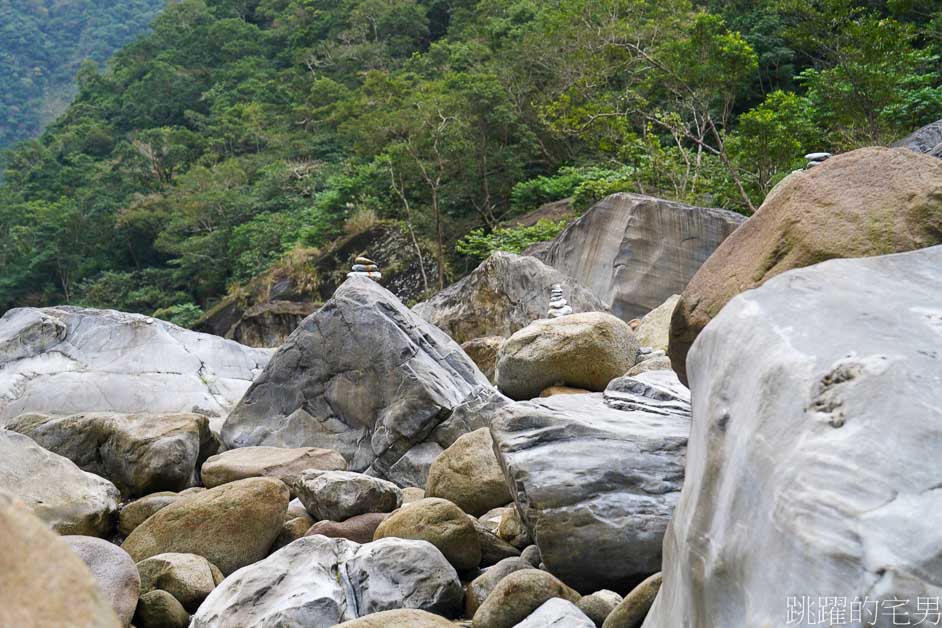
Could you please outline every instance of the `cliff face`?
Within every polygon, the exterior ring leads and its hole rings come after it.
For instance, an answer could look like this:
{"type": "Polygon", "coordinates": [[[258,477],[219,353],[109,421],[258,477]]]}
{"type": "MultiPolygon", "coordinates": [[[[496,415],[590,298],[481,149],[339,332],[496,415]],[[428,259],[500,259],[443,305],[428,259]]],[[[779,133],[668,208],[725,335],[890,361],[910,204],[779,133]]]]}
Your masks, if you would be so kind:
{"type": "Polygon", "coordinates": [[[745,216],[726,210],[696,207],[638,194],[620,193],[603,199],[557,237],[547,249],[536,253],[537,257],[589,288],[617,316],[625,320],[641,317],[661,304],[672,295],[682,292],[690,279],[723,240],[745,221],[745,216]]]}
{"type": "MultiPolygon", "coordinates": [[[[331,297],[336,289],[346,278],[355,257],[365,255],[377,262],[383,275],[380,283],[404,302],[415,301],[426,292],[421,266],[411,239],[394,224],[380,223],[361,232],[342,239],[325,252],[314,249],[295,251],[282,262],[234,291],[208,312],[196,329],[225,337],[253,347],[275,347],[281,345],[301,321],[331,297]]],[[[431,251],[423,250],[423,261],[428,282],[434,281],[437,266],[431,251]]]]}

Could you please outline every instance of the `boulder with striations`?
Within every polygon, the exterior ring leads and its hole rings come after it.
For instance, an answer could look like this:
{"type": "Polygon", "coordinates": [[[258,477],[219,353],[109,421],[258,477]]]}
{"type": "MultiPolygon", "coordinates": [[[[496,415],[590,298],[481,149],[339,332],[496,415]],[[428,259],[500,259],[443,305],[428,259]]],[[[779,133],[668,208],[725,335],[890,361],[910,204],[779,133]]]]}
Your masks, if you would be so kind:
{"type": "MultiPolygon", "coordinates": [[[[786,273],[734,298],[699,335],[688,357],[694,417],[687,460],[687,480],[665,540],[663,585],[644,626],[648,628],[692,628],[696,626],[776,626],[786,624],[786,601],[831,591],[843,598],[875,601],[885,612],[874,624],[884,626],[926,623],[912,601],[940,596],[939,549],[942,545],[942,459],[937,455],[942,425],[942,245],[923,250],[865,259],[834,260],[786,273]],[[894,600],[911,600],[899,607],[894,600]]],[[[892,188],[895,182],[881,177],[880,184],[892,188]]],[[[893,151],[878,151],[894,160],[893,151]]]]}
{"type": "Polygon", "coordinates": [[[681,381],[686,381],[686,356],[691,345],[700,332],[735,295],[755,287],[784,272],[836,258],[867,257],[917,249],[942,243],[942,161],[904,149],[866,148],[832,157],[816,167],[796,174],[766,199],[755,215],[721,245],[697,273],[683,292],[672,318],[668,353],[681,381]]]}
{"type": "Polygon", "coordinates": [[[615,380],[605,394],[562,395],[508,405],[491,426],[496,452],[521,517],[548,570],[574,588],[589,593],[605,588],[622,591],[660,569],[663,537],[683,483],[686,442],[690,427],[689,396],[670,371],[646,373],[634,378],[615,380]]]}
{"type": "Polygon", "coordinates": [[[681,292],[699,268],[713,252],[746,218],[728,210],[696,207],[639,194],[617,193],[601,200],[559,235],[539,258],[591,290],[613,314],[626,321],[642,316],[657,307],[672,295],[681,292]]]}
{"type": "Polygon", "coordinates": [[[335,450],[346,458],[350,469],[390,479],[401,485],[414,485],[417,465],[426,470],[436,454],[466,430],[456,430],[452,439],[435,443],[436,451],[410,461],[410,454],[435,438],[431,433],[450,419],[463,404],[479,402],[496,394],[483,375],[452,339],[405,307],[394,295],[369,278],[354,276],[344,282],[325,306],[303,321],[276,354],[227,419],[221,435],[229,447],[261,445],[281,447],[317,447],[335,450]],[[397,464],[405,468],[397,474],[397,464]]]}

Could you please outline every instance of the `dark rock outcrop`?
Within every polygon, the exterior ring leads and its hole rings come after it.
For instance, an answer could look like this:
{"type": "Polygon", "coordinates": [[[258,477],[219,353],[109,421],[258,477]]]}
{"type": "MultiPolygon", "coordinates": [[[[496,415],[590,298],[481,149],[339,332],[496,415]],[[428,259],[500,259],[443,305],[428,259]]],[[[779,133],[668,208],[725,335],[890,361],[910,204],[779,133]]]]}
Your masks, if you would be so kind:
{"type": "Polygon", "coordinates": [[[906,137],[893,144],[892,147],[905,148],[915,152],[927,154],[933,157],[942,158],[942,119],[922,127],[906,137]]]}

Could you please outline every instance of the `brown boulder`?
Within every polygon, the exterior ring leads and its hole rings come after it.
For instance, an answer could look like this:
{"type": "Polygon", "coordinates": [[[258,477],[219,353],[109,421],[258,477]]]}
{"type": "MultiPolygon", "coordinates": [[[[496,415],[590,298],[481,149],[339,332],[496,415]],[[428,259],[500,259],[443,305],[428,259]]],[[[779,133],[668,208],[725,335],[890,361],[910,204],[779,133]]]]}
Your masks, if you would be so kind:
{"type": "Polygon", "coordinates": [[[358,543],[363,544],[371,542],[377,528],[388,515],[384,513],[366,513],[352,517],[341,522],[329,521],[320,521],[309,527],[304,536],[321,535],[331,538],[343,538],[358,543]]]}
{"type": "Polygon", "coordinates": [[[288,489],[281,481],[269,478],[248,478],[219,486],[177,501],[161,509],[137,527],[121,546],[138,562],[155,555],[166,553],[189,553],[203,556],[227,575],[239,568],[263,559],[282,529],[289,499],[288,489]]]}
{"type": "Polygon", "coordinates": [[[100,591],[95,579],[84,562],[22,502],[8,494],[0,492],[0,536],[4,543],[4,550],[0,554],[0,586],[3,602],[0,606],[0,626],[69,626],[77,628],[117,628],[122,625],[106,596],[100,591]]]}
{"type": "Polygon", "coordinates": [[[402,507],[391,514],[378,526],[374,534],[374,540],[390,537],[427,541],[436,547],[453,566],[460,572],[476,568],[481,562],[481,546],[475,526],[461,509],[448,500],[436,498],[426,498],[402,507]]]}
{"type": "Polygon", "coordinates": [[[430,467],[426,491],[427,497],[438,497],[450,500],[465,512],[476,517],[484,514],[490,510],[510,503],[512,498],[493,449],[493,441],[488,428],[482,428],[461,436],[449,447],[437,457],[430,467]]]}
{"type": "Polygon", "coordinates": [[[332,450],[311,447],[289,448],[258,446],[233,449],[211,457],[204,463],[201,469],[202,480],[206,487],[210,488],[248,477],[271,477],[282,480],[290,489],[304,470],[308,469],[329,470],[346,470],[346,461],[340,454],[332,450]]]}
{"type": "Polygon", "coordinates": [[[812,169],[796,174],[772,193],[754,215],[722,243],[694,276],[684,291],[672,317],[668,352],[674,369],[683,383],[687,383],[686,356],[697,335],[735,295],[761,285],[774,276],[835,258],[867,257],[919,249],[942,243],[942,161],[904,149],[866,148],[833,157],[812,169]]]}

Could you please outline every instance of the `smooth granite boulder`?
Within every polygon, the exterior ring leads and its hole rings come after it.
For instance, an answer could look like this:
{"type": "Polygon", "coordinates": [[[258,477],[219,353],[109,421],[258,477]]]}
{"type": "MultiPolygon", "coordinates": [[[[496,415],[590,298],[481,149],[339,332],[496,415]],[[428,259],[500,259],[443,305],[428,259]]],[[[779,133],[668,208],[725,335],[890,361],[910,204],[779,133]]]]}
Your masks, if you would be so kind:
{"type": "Polygon", "coordinates": [[[624,590],[660,569],[662,539],[683,484],[686,442],[690,426],[689,405],[681,391],[675,392],[661,381],[645,381],[658,373],[646,373],[631,381],[615,380],[612,391],[604,394],[563,395],[509,405],[491,426],[495,449],[524,524],[549,571],[574,588],[589,594],[602,588],[624,590]]]}
{"type": "Polygon", "coordinates": [[[674,294],[663,303],[640,319],[639,325],[635,332],[641,347],[648,347],[658,351],[666,352],[669,344],[669,334],[672,315],[675,308],[680,299],[680,294],[674,294]]]}
{"type": "Polygon", "coordinates": [[[639,345],[634,333],[625,322],[609,314],[598,312],[586,312],[553,319],[538,320],[511,336],[500,348],[497,360],[495,380],[500,391],[512,399],[525,400],[537,397],[549,387],[560,385],[600,392],[614,379],[623,375],[636,363],[639,345]]]}
{"type": "Polygon", "coordinates": [[[371,513],[390,513],[402,504],[401,490],[391,482],[359,473],[347,471],[323,471],[312,469],[303,472],[296,483],[296,490],[301,501],[315,519],[340,522],[356,516],[371,513]]]}
{"type": "Polygon", "coordinates": [[[194,554],[178,553],[166,553],[153,556],[137,563],[137,569],[140,574],[140,589],[142,594],[155,590],[162,590],[171,594],[188,612],[194,612],[217,585],[223,581],[223,574],[211,563],[203,557],[194,554]]]}
{"type": "Polygon", "coordinates": [[[7,493],[0,491],[0,536],[3,540],[3,549],[0,553],[0,591],[2,595],[0,606],[0,626],[23,627],[119,628],[122,624],[112,607],[106,594],[102,591],[86,564],[70,549],[69,545],[36,516],[26,504],[7,493]]]}
{"type": "Polygon", "coordinates": [[[657,573],[646,579],[632,590],[612,611],[602,624],[602,628],[640,628],[649,612],[662,584],[662,573],[657,573]]]}
{"type": "Polygon", "coordinates": [[[424,302],[414,306],[413,310],[420,316],[444,331],[461,344],[477,338],[498,336],[507,337],[536,320],[545,317],[549,307],[551,287],[560,285],[569,304],[575,312],[604,311],[608,308],[589,290],[554,268],[533,257],[517,255],[506,252],[495,252],[467,276],[424,302]]]}
{"type": "MultiPolygon", "coordinates": [[[[226,421],[221,435],[230,448],[260,445],[283,447],[317,447],[335,450],[347,459],[350,470],[363,471],[410,486],[414,478],[397,477],[395,468],[462,404],[495,394],[488,381],[454,341],[406,308],[394,295],[367,277],[351,276],[337,290],[330,301],[304,321],[277,352],[226,421]]],[[[423,459],[426,470],[432,459],[423,459]]]]}
{"type": "Polygon", "coordinates": [[[289,500],[289,491],[281,481],[269,478],[248,478],[219,486],[177,501],[161,509],[134,529],[121,546],[138,562],[163,553],[191,553],[204,557],[227,575],[239,568],[264,558],[282,529],[289,500]]]}
{"type": "Polygon", "coordinates": [[[516,571],[535,568],[536,567],[520,557],[508,557],[487,568],[467,586],[465,597],[465,613],[466,617],[472,617],[483,602],[503,578],[516,571]]]}
{"type": "Polygon", "coordinates": [[[462,591],[457,574],[437,549],[427,542],[396,539],[387,539],[363,545],[340,539],[311,536],[297,540],[261,561],[238,571],[224,580],[199,608],[192,621],[191,628],[206,628],[256,626],[278,626],[282,628],[330,628],[342,622],[379,612],[403,608],[422,610],[453,617],[461,607],[462,591]]]}
{"type": "Polygon", "coordinates": [[[161,491],[180,491],[197,483],[199,464],[218,450],[219,443],[211,433],[207,417],[195,414],[129,415],[110,413],[85,413],[68,416],[58,416],[43,414],[23,414],[8,422],[7,429],[27,435],[44,448],[68,458],[84,470],[106,478],[115,484],[124,495],[139,496],[161,491]]]}
{"type": "Polygon", "coordinates": [[[613,314],[626,321],[642,316],[660,305],[673,294],[679,293],[720,243],[745,221],[745,216],[727,210],[696,207],[639,194],[619,193],[604,198],[558,236],[539,258],[591,290],[613,314]]]}
{"type": "Polygon", "coordinates": [[[250,477],[271,477],[282,480],[289,488],[293,487],[302,472],[309,469],[326,470],[346,470],[346,462],[339,453],[329,450],[309,447],[297,448],[267,447],[245,447],[227,451],[209,458],[201,467],[201,478],[206,487],[211,488],[233,481],[250,477]]]}
{"type": "Polygon", "coordinates": [[[164,590],[156,589],[141,595],[134,619],[135,626],[139,628],[188,628],[190,615],[177,599],[164,590]]]}
{"type": "Polygon", "coordinates": [[[412,609],[400,609],[371,614],[359,619],[353,620],[338,624],[336,628],[455,628],[455,624],[440,616],[420,610],[412,609]]]}
{"type": "Polygon", "coordinates": [[[82,470],[68,459],[46,450],[26,436],[0,428],[0,491],[5,491],[17,497],[33,509],[34,513],[55,531],[64,535],[71,534],[106,537],[113,528],[113,520],[118,508],[119,492],[111,482],[82,470]]]}
{"type": "Polygon", "coordinates": [[[560,598],[574,603],[580,599],[580,595],[548,572],[537,569],[523,569],[509,574],[502,578],[474,613],[473,620],[473,628],[513,628],[541,606],[545,602],[553,598],[560,598]]]}
{"type": "Polygon", "coordinates": [[[61,537],[69,547],[88,567],[94,577],[99,589],[109,601],[124,626],[129,626],[135,611],[140,593],[141,579],[136,566],[130,556],[120,547],[100,538],[85,536],[70,535],[61,537]]]}
{"type": "Polygon", "coordinates": [[[894,625],[882,600],[911,600],[897,611],[897,621],[916,625],[923,619],[912,601],[942,595],[938,569],[942,534],[942,459],[937,455],[942,426],[942,245],[919,251],[865,259],[835,260],[787,273],[733,299],[700,334],[687,359],[694,403],[685,485],[665,540],[663,585],[644,626],[648,628],[785,625],[787,601],[831,591],[842,597],[877,600],[883,610],[877,626],[894,625]]]}
{"type": "Polygon", "coordinates": [[[450,501],[437,498],[425,498],[416,502],[406,505],[392,513],[377,528],[374,534],[375,540],[391,537],[406,539],[424,540],[434,545],[460,573],[476,568],[481,563],[481,552],[480,541],[474,524],[463,511],[450,501]]]}
{"type": "MultiPolygon", "coordinates": [[[[835,258],[858,258],[902,252],[942,244],[942,160],[908,150],[871,147],[837,155],[811,169],[797,173],[771,193],[755,214],[734,234],[723,243],[690,281],[672,315],[668,355],[682,382],[687,382],[686,359],[688,350],[699,333],[733,297],[787,271],[805,267],[835,258]]],[[[816,324],[828,328],[831,324],[824,319],[816,319],[816,324]]]]}
{"type": "Polygon", "coordinates": [[[251,348],[212,335],[193,332],[152,317],[115,311],[64,306],[51,308],[20,308],[7,311],[0,320],[0,392],[0,424],[20,414],[36,412],[68,415],[85,412],[151,413],[156,414],[191,412],[213,417],[226,415],[268,361],[271,351],[251,348]]]}
{"type": "Polygon", "coordinates": [[[488,428],[482,428],[462,436],[450,447],[437,457],[430,467],[426,492],[426,496],[448,499],[470,515],[480,516],[494,508],[506,505],[512,501],[502,472],[493,451],[493,441],[488,428]]]}

